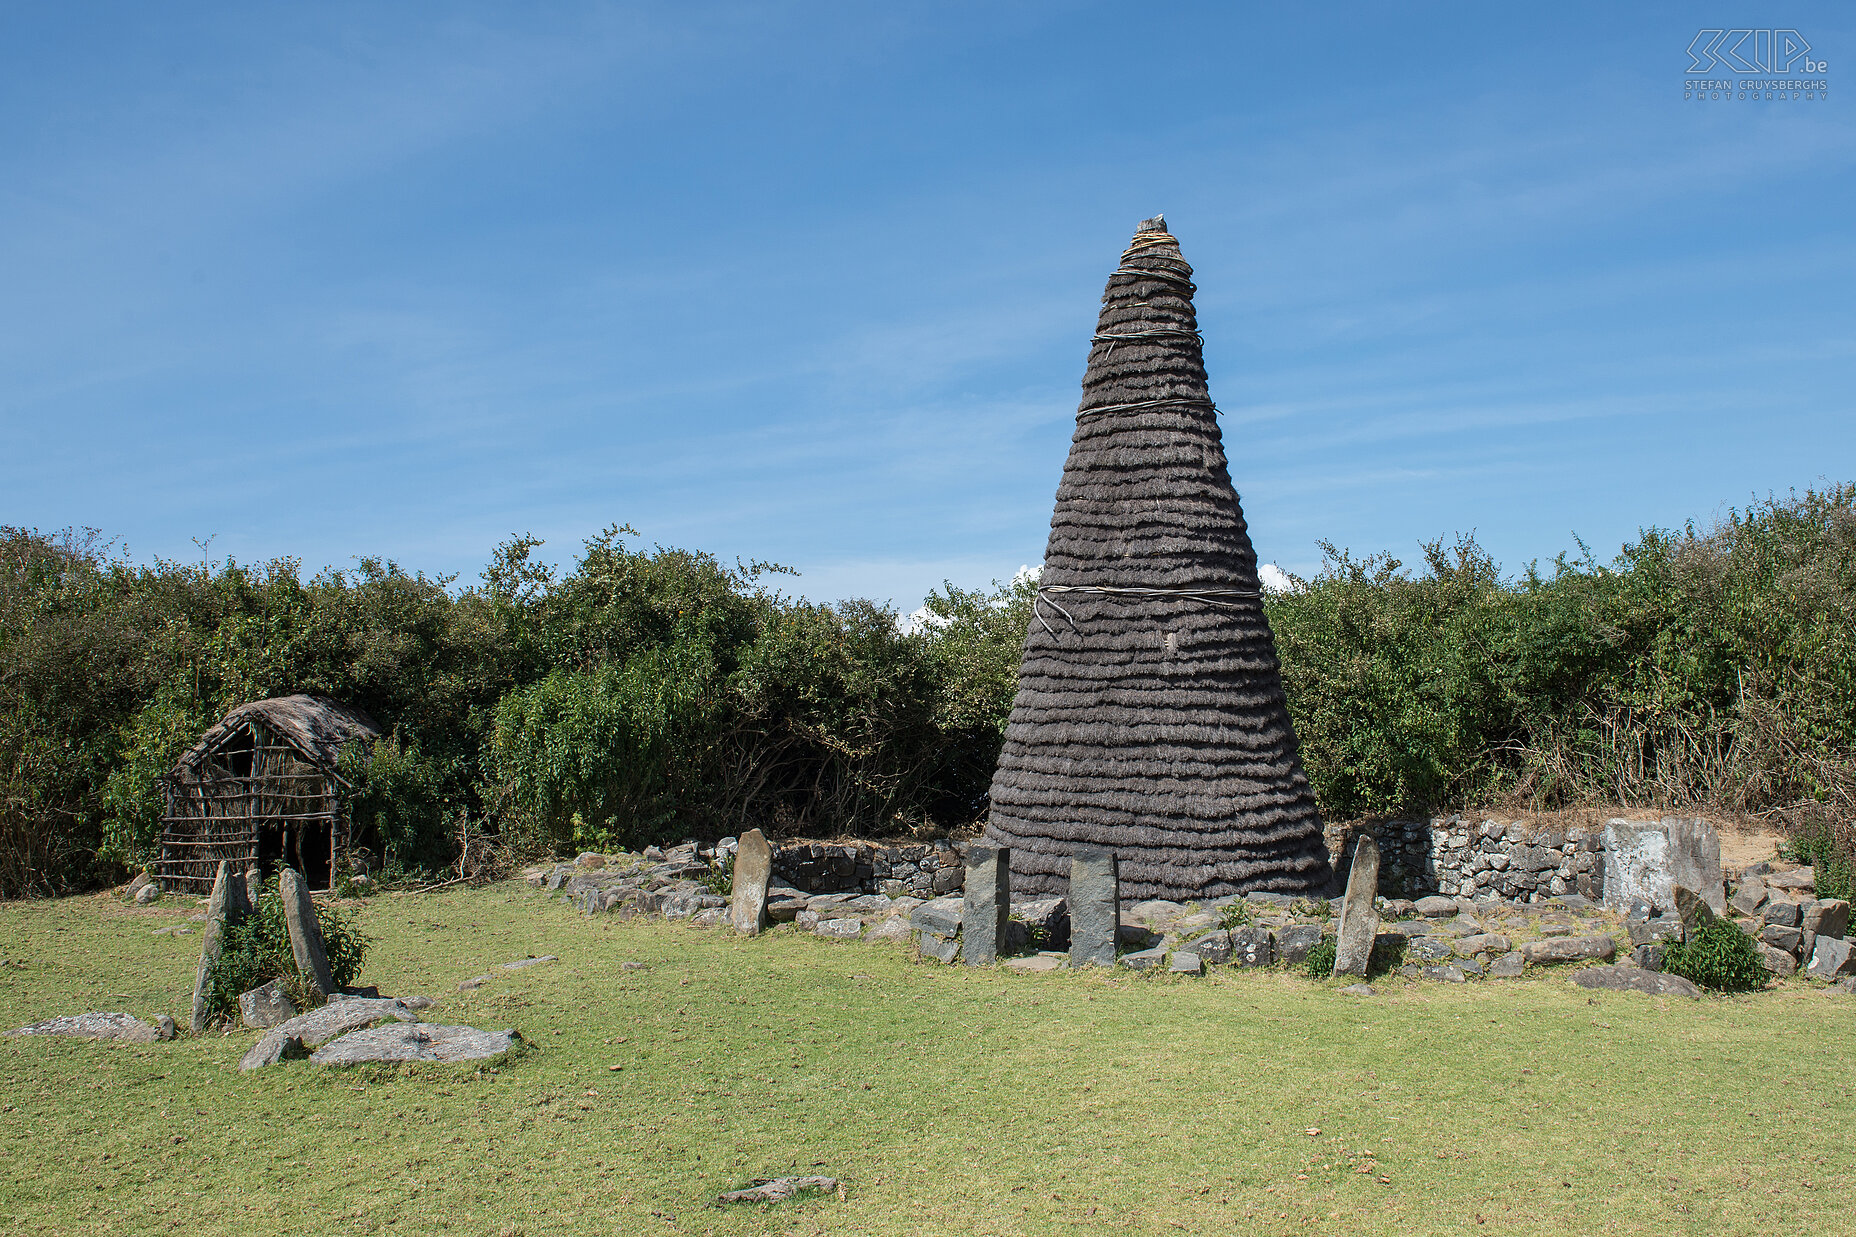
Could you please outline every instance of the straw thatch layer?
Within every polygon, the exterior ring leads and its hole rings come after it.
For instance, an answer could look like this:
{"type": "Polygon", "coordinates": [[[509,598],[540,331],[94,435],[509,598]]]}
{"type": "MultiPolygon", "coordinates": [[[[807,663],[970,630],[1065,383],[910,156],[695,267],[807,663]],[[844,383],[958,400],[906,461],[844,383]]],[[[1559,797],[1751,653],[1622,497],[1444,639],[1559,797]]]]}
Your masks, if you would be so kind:
{"type": "Polygon", "coordinates": [[[302,759],[331,774],[335,772],[343,747],[355,739],[370,740],[380,737],[382,730],[366,712],[320,695],[299,694],[242,704],[228,713],[221,721],[205,732],[200,741],[181,756],[167,777],[182,778],[197,774],[202,765],[224,741],[256,719],[295,748],[302,759]]]}
{"type": "Polygon", "coordinates": [[[1319,892],[1330,877],[1320,824],[1285,707],[1274,643],[1262,609],[1257,566],[1208,393],[1187,265],[1161,219],[1145,222],[1107,286],[1086,373],[1076,429],[1057,495],[1036,617],[1026,639],[1018,690],[992,792],[988,839],[1011,848],[1015,891],[1063,892],[1075,845],[1107,846],[1117,852],[1123,898],[1201,899],[1254,890],[1319,892]],[[1105,588],[1162,589],[1148,596],[1065,590],[1105,588]]]}

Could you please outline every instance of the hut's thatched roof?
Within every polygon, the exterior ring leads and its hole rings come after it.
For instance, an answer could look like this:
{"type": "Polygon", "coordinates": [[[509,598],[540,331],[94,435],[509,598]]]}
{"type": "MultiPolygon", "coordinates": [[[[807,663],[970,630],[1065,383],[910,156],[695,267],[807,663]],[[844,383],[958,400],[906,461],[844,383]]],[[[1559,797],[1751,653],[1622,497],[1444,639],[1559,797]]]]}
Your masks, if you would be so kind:
{"type": "Polygon", "coordinates": [[[1062,892],[1074,844],[1105,846],[1117,853],[1124,898],[1201,899],[1250,890],[1313,891],[1330,878],[1320,823],[1284,702],[1275,647],[1262,607],[1257,565],[1208,392],[1187,264],[1161,218],[1143,222],[1107,286],[1089,359],[1072,445],[1056,498],[1037,611],[1026,640],[1018,689],[992,791],[988,837],[1013,849],[1014,887],[1062,892]]]}
{"type": "Polygon", "coordinates": [[[199,743],[185,753],[166,776],[173,779],[197,774],[198,767],[251,720],[261,720],[269,729],[292,745],[306,760],[333,774],[343,746],[356,739],[371,739],[381,736],[380,728],[366,712],[322,696],[298,694],[239,705],[205,733],[199,743]]]}

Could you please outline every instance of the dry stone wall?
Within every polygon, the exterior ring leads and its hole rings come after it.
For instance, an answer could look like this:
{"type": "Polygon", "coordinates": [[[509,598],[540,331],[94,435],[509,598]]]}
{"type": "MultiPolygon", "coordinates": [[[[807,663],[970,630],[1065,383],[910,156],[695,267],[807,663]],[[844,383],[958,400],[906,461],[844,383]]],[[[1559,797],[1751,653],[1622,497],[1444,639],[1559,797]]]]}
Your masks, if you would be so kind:
{"type": "Polygon", "coordinates": [[[1477,819],[1456,815],[1420,820],[1376,821],[1329,827],[1327,841],[1337,869],[1345,879],[1358,838],[1372,835],[1380,851],[1378,893],[1391,898],[1417,898],[1428,894],[1519,902],[1539,902],[1574,893],[1596,901],[1603,899],[1605,863],[1604,829],[1592,827],[1541,827],[1524,820],[1477,819]]]}
{"type": "MultiPolygon", "coordinates": [[[[961,891],[963,884],[963,859],[951,842],[941,839],[933,843],[897,846],[854,842],[838,843],[792,842],[774,848],[773,871],[776,878],[808,893],[850,892],[926,899],[961,891]]],[[[732,839],[724,839],[718,846],[725,851],[732,839]]]]}

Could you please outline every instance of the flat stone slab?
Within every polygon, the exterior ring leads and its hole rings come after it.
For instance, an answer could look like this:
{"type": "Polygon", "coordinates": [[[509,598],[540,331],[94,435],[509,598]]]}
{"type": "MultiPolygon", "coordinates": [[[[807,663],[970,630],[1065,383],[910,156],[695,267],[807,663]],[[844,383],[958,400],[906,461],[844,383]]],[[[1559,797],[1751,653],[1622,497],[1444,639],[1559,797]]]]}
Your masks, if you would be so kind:
{"type": "Polygon", "coordinates": [[[863,934],[864,924],[860,919],[847,917],[824,920],[816,924],[813,930],[814,934],[838,940],[856,940],[863,934]]]}
{"type": "Polygon", "coordinates": [[[280,1063],[286,1055],[317,1047],[338,1037],[388,1019],[404,1022],[418,1022],[418,1014],[398,1000],[390,998],[337,998],[318,1009],[291,1019],[271,1029],[245,1055],[240,1064],[241,1071],[249,1071],[280,1063]]]}
{"type": "Polygon", "coordinates": [[[530,957],[513,961],[502,965],[502,969],[509,971],[519,970],[546,963],[558,961],[557,957],[552,954],[538,957],[530,957]]]}
{"type": "Polygon", "coordinates": [[[14,1036],[60,1037],[142,1044],[172,1039],[174,1034],[172,1021],[164,1017],[159,1024],[145,1022],[126,1012],[114,1011],[94,1011],[78,1015],[56,1017],[21,1027],[5,1033],[14,1036]]]}
{"type": "Polygon", "coordinates": [[[869,941],[907,941],[911,933],[907,917],[900,915],[894,915],[870,929],[863,939],[869,941]]]}
{"type": "Polygon", "coordinates": [[[1118,960],[1120,965],[1133,970],[1145,970],[1165,965],[1168,951],[1162,946],[1121,955],[1118,960]]]}
{"type": "Polygon", "coordinates": [[[1343,994],[1355,996],[1371,996],[1376,995],[1376,990],[1366,983],[1355,983],[1343,987],[1337,990],[1343,994]]]}
{"type": "Polygon", "coordinates": [[[1610,936],[1587,936],[1583,937],[1557,937],[1524,943],[1518,952],[1528,964],[1539,965],[1589,960],[1608,961],[1615,956],[1616,943],[1610,936]]]}
{"type": "Polygon", "coordinates": [[[1670,995],[1698,999],[1702,994],[1700,989],[1688,980],[1667,973],[1644,970],[1628,963],[1620,963],[1613,966],[1592,967],[1578,971],[1572,977],[1574,984],[1588,989],[1618,991],[1634,991],[1652,995],[1670,995]]]}
{"type": "Polygon", "coordinates": [[[1204,965],[1200,955],[1187,951],[1176,951],[1171,956],[1169,967],[1171,973],[1197,975],[1204,973],[1204,965]]]}
{"type": "Polygon", "coordinates": [[[802,1192],[829,1192],[839,1189],[838,1179],[822,1176],[800,1176],[760,1180],[749,1188],[717,1195],[717,1205],[740,1203],[769,1203],[782,1201],[802,1192]]]}
{"type": "Polygon", "coordinates": [[[944,897],[920,904],[910,912],[910,924],[914,929],[946,937],[954,937],[960,929],[964,900],[960,897],[944,897]]]}
{"type": "Polygon", "coordinates": [[[1498,953],[1508,953],[1512,947],[1510,939],[1503,935],[1488,933],[1480,933],[1474,935],[1458,938],[1452,943],[1454,951],[1460,956],[1469,957],[1481,952],[1498,953]]]}
{"type": "Polygon", "coordinates": [[[1794,871],[1770,874],[1764,877],[1764,883],[1768,889],[1774,889],[1807,892],[1814,892],[1815,886],[1814,869],[1805,868],[1794,871]]]}
{"type": "Polygon", "coordinates": [[[1020,971],[1038,973],[1054,971],[1062,969],[1067,965],[1067,954],[1045,952],[1029,957],[1006,958],[1002,965],[1008,968],[1020,971]]]}
{"type": "Polygon", "coordinates": [[[473,991],[482,987],[491,981],[492,977],[485,973],[462,982],[458,986],[458,991],[473,991]]]}
{"type": "Polygon", "coordinates": [[[455,1062],[488,1059],[510,1051],[521,1037],[512,1029],[492,1033],[468,1027],[425,1024],[397,1024],[356,1031],[325,1044],[308,1058],[313,1065],[344,1065],[383,1062],[455,1062]]]}
{"type": "Polygon", "coordinates": [[[1455,916],[1458,912],[1457,899],[1436,895],[1418,898],[1414,904],[1418,914],[1428,918],[1443,918],[1455,916]]]}

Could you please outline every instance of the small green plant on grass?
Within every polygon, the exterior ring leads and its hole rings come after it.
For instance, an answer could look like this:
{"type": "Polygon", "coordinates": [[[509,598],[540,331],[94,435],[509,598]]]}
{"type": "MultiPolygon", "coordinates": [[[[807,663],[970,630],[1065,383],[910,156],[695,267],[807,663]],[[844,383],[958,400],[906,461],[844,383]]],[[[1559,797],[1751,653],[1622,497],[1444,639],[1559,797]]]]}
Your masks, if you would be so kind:
{"type": "MultiPolygon", "coordinates": [[[[281,897],[269,893],[260,898],[256,910],[225,929],[220,957],[209,973],[208,1015],[236,1022],[239,1017],[238,999],[241,994],[275,979],[281,980],[299,1010],[315,1004],[304,978],[297,971],[281,897]]],[[[333,907],[317,906],[317,914],[332,977],[338,987],[348,987],[357,979],[370,941],[333,907]]]]}
{"type": "Polygon", "coordinates": [[[1724,992],[1752,991],[1764,986],[1766,974],[1752,940],[1732,921],[1716,917],[1698,927],[1685,942],[1668,947],[1663,968],[1702,987],[1724,992]]]}
{"type": "Polygon", "coordinates": [[[1248,906],[1240,900],[1226,905],[1220,912],[1220,926],[1227,930],[1248,925],[1252,922],[1252,915],[1248,906]]]}
{"type": "Polygon", "coordinates": [[[1311,948],[1305,958],[1305,964],[1310,976],[1316,978],[1329,978],[1332,974],[1337,952],[1337,941],[1333,938],[1325,937],[1311,948]]]}

